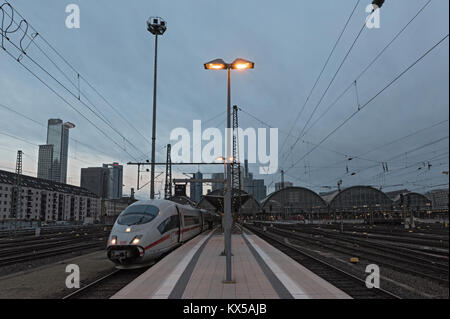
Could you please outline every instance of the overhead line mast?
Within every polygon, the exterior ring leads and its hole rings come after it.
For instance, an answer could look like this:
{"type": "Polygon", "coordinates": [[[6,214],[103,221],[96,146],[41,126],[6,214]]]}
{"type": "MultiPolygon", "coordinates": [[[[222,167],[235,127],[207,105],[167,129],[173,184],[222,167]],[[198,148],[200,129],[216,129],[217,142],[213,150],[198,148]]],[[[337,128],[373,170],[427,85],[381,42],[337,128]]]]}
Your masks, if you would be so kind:
{"type": "Polygon", "coordinates": [[[22,150],[18,150],[17,155],[14,185],[12,189],[11,213],[11,217],[12,217],[17,220],[20,216],[21,198],[21,188],[22,166],[22,157],[23,153],[22,150]]]}
{"type": "Polygon", "coordinates": [[[231,166],[232,174],[232,205],[236,214],[240,211],[241,201],[241,191],[242,187],[241,182],[241,172],[239,154],[239,147],[238,142],[239,144],[238,127],[239,129],[238,120],[238,108],[235,104],[233,107],[232,118],[233,122],[232,124],[233,134],[232,157],[232,162],[231,166]]]}

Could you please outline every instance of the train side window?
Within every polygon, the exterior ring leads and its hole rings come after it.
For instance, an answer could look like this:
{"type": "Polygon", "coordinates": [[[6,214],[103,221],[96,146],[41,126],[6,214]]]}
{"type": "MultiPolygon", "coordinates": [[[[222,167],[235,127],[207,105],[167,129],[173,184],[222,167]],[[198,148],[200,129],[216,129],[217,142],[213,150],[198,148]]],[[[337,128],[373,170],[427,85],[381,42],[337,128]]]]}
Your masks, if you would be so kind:
{"type": "Polygon", "coordinates": [[[168,218],[161,223],[158,227],[159,232],[162,234],[163,234],[167,231],[167,227],[170,223],[171,219],[170,217],[168,218]]]}
{"type": "Polygon", "coordinates": [[[170,225],[171,225],[170,229],[174,229],[179,228],[179,217],[178,215],[175,215],[171,216],[171,221],[170,225]]]}
{"type": "Polygon", "coordinates": [[[188,226],[200,224],[200,219],[198,217],[192,216],[184,216],[185,227],[186,226],[188,226]]]}
{"type": "Polygon", "coordinates": [[[161,234],[163,234],[173,229],[175,229],[179,227],[179,219],[178,215],[173,215],[162,222],[158,227],[158,229],[161,234]]]}

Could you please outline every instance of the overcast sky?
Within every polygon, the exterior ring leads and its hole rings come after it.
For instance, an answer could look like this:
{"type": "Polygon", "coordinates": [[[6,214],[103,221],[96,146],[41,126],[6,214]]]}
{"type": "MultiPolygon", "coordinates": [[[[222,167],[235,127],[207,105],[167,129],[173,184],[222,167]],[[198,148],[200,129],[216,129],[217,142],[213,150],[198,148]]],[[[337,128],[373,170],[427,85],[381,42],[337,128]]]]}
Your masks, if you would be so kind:
{"type": "MultiPolygon", "coordinates": [[[[118,161],[122,163],[150,158],[153,76],[154,38],[145,28],[148,16],[162,16],[167,22],[169,29],[159,41],[157,136],[157,161],[164,162],[170,131],[177,127],[192,128],[192,119],[209,120],[205,126],[223,128],[225,124],[226,94],[226,72],[205,71],[202,64],[218,57],[230,62],[239,56],[255,62],[255,70],[232,73],[232,103],[278,130],[280,152],[288,130],[295,125],[279,158],[279,167],[287,170],[286,180],[319,192],[327,191],[341,179],[344,187],[361,184],[383,187],[387,191],[404,188],[422,192],[449,182],[442,172],[448,169],[449,92],[448,38],[306,157],[307,153],[357,109],[356,89],[350,89],[320,120],[316,120],[423,6],[427,0],[387,0],[380,13],[381,28],[364,30],[308,125],[315,124],[291,151],[291,146],[307,121],[365,21],[367,1],[360,2],[321,79],[298,121],[294,122],[357,0],[290,1],[242,0],[149,1],[83,0],[72,1],[50,0],[12,0],[12,4],[39,33],[35,40],[68,78],[61,73],[33,43],[20,61],[105,132],[109,139],[4,51],[0,49],[0,103],[45,125],[49,118],[59,118],[77,125],[70,133],[68,183],[79,185],[80,168],[118,161]],[[47,75],[46,70],[74,93],[78,90],[69,83],[77,83],[77,74],[50,49],[40,35],[59,51],[61,55],[133,125],[133,129],[81,80],[84,103],[89,100],[107,119],[116,131],[109,127],[47,75]],[[67,29],[65,7],[72,2],[81,9],[81,28],[67,29]],[[379,148],[384,145],[437,124],[397,143],[379,148]],[[382,162],[387,162],[389,172],[383,172],[382,162]],[[123,137],[131,141],[136,148],[124,141],[123,137]]],[[[433,0],[357,82],[359,101],[363,105],[447,34],[449,22],[447,0],[433,0]]],[[[0,106],[0,169],[14,170],[17,149],[24,150],[24,172],[36,177],[38,145],[45,143],[47,129],[0,106]]],[[[124,166],[124,194],[136,185],[137,168],[124,166]]],[[[281,174],[258,175],[258,165],[249,166],[256,178],[264,178],[271,191],[281,174]]],[[[241,128],[265,126],[241,111],[239,120],[241,128]]],[[[175,176],[197,171],[197,167],[177,167],[175,176]]],[[[200,167],[203,173],[221,172],[222,167],[200,167]]],[[[164,174],[158,177],[157,191],[163,188],[164,174]]],[[[143,174],[142,184],[149,180],[149,174],[143,174]]],[[[146,187],[138,193],[143,196],[150,190],[146,187]]],[[[10,46],[9,51],[17,57],[17,50],[10,46]]]]}

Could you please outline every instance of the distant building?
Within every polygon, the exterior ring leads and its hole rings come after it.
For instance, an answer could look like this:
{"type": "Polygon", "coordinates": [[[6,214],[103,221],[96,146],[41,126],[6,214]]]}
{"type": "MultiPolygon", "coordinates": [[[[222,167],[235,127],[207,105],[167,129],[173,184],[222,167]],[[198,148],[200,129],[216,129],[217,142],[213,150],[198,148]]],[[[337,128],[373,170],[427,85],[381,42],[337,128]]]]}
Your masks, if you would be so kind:
{"type": "MultiPolygon", "coordinates": [[[[224,189],[224,183],[222,182],[211,183],[211,191],[219,190],[220,189],[224,189]]],[[[215,173],[211,174],[211,179],[219,180],[223,181],[225,179],[224,174],[225,173],[215,173]]]]}
{"type": "Polygon", "coordinates": [[[111,164],[105,164],[101,167],[81,168],[81,175],[80,186],[92,192],[103,199],[118,199],[122,198],[123,184],[123,166],[116,162],[111,164]]]}
{"type": "Polygon", "coordinates": [[[116,162],[115,162],[111,164],[103,164],[103,168],[107,168],[109,170],[109,174],[107,186],[107,198],[110,199],[118,199],[122,197],[123,185],[123,166],[116,162]]]}
{"type": "Polygon", "coordinates": [[[264,184],[264,180],[262,179],[253,179],[253,174],[249,172],[248,165],[248,160],[244,160],[244,169],[242,181],[242,186],[243,184],[242,190],[253,196],[257,201],[259,201],[263,200],[266,196],[267,192],[267,188],[264,184]]]}
{"type": "MultiPolygon", "coordinates": [[[[247,193],[251,195],[258,201],[259,201],[265,198],[267,193],[267,188],[264,184],[264,179],[254,179],[253,174],[249,172],[248,165],[248,160],[245,160],[244,164],[244,168],[241,167],[241,189],[247,193]]],[[[219,182],[217,183],[212,183],[212,187],[211,192],[224,188],[224,182],[219,182]]],[[[213,173],[211,179],[224,180],[224,173],[213,173]]]]}
{"type": "Polygon", "coordinates": [[[436,189],[425,193],[425,196],[429,198],[431,200],[433,209],[440,210],[448,210],[449,206],[449,189],[436,189]]]}
{"type": "Polygon", "coordinates": [[[40,145],[39,147],[38,162],[38,170],[37,174],[38,178],[40,178],[48,180],[52,180],[52,169],[53,149],[53,145],[40,145]]]}
{"type": "Polygon", "coordinates": [[[290,181],[285,181],[283,186],[281,182],[279,182],[275,183],[275,191],[278,191],[284,188],[293,187],[293,183],[289,182],[290,181]]]}
{"type": "MultiPolygon", "coordinates": [[[[197,182],[193,183],[190,183],[190,198],[197,203],[199,203],[201,199],[203,192],[203,183],[197,182]]],[[[200,172],[198,172],[193,174],[193,178],[196,179],[203,179],[203,174],[200,172]]]]}
{"type": "Polygon", "coordinates": [[[69,122],[63,123],[63,121],[59,119],[49,119],[48,121],[47,140],[46,145],[42,145],[39,147],[38,166],[38,178],[50,180],[55,182],[66,183],[67,177],[68,148],[69,140],[69,130],[75,127],[75,125],[69,122]]]}
{"type": "Polygon", "coordinates": [[[266,197],[267,193],[267,189],[265,185],[264,184],[264,180],[262,179],[254,179],[253,182],[253,192],[247,192],[249,193],[253,195],[253,196],[258,202],[262,200],[266,197]]]}
{"type": "MultiPolygon", "coordinates": [[[[99,197],[87,190],[79,187],[23,175],[22,174],[20,188],[21,192],[19,208],[17,219],[29,221],[34,220],[39,220],[49,222],[68,221],[91,222],[98,221],[101,213],[101,202],[99,197]]],[[[13,187],[15,183],[15,173],[0,170],[0,220],[7,220],[11,218],[11,196],[13,187]]]]}
{"type": "Polygon", "coordinates": [[[99,167],[92,167],[88,168],[81,168],[81,179],[80,186],[90,191],[98,196],[102,198],[108,198],[108,190],[109,172],[109,168],[99,167]]]}
{"type": "Polygon", "coordinates": [[[108,199],[102,200],[102,205],[101,209],[102,213],[102,217],[101,220],[106,224],[114,224],[115,221],[120,213],[126,209],[126,208],[137,200],[133,197],[124,197],[117,199],[108,199]]]}

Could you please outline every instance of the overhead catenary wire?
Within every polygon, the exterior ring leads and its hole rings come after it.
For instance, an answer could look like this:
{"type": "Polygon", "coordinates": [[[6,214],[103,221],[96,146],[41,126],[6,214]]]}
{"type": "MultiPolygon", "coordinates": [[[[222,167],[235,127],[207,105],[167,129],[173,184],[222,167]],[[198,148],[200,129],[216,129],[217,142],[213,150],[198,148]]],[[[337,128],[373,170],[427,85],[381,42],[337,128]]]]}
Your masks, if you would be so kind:
{"type": "MultiPolygon", "coordinates": [[[[26,143],[35,147],[39,147],[39,144],[31,142],[28,140],[27,139],[3,132],[0,132],[0,135],[6,136],[13,139],[18,140],[22,142],[26,143]]],[[[86,164],[91,164],[91,163],[81,159],[73,157],[74,156],[68,156],[69,158],[82,162],[86,164]]],[[[28,156],[30,156],[29,154],[28,156]]],[[[79,168],[81,168],[80,166],[79,168]]]]}
{"type": "Polygon", "coordinates": [[[395,83],[404,75],[409,71],[418,63],[442,43],[449,37],[448,33],[429,49],[410,65],[384,87],[379,91],[365,103],[361,107],[360,109],[354,112],[341,123],[326,136],[313,148],[304,155],[298,160],[295,163],[295,165],[293,165],[286,170],[288,170],[297,164],[316,149],[333,135],[341,128],[347,123],[355,116],[369,105],[373,101],[385,91],[395,83]]]}
{"type": "MultiPolygon", "coordinates": [[[[309,117],[295,142],[292,144],[291,149],[292,150],[301,138],[303,135],[303,133],[316,112],[335,80],[340,71],[347,60],[349,56],[361,35],[366,27],[366,24],[364,23],[354,40],[352,44],[346,53],[338,68],[334,74],[332,78],[326,88],[312,112],[309,117]]],[[[288,158],[291,153],[292,152],[288,152],[288,158]]]]}
{"type": "MultiPolygon", "coordinates": [[[[23,64],[20,59],[15,59],[17,58],[4,47],[4,52],[6,52],[9,56],[15,60],[36,78],[56,95],[61,99],[85,119],[105,136],[134,159],[136,158],[132,155],[124,148],[114,140],[100,128],[82,113],[72,104],[69,102],[60,94],[47,83],[28,67],[23,64]]],[[[41,65],[25,54],[26,56],[43,70],[58,83],[62,84],[44,69],[41,65]]],[[[6,38],[16,49],[24,53],[19,47],[8,38],[6,38]]]]}
{"type": "MultiPolygon", "coordinates": [[[[57,130],[54,128],[48,128],[48,126],[34,119],[19,112],[12,108],[0,103],[0,107],[5,109],[17,115],[34,123],[45,128],[50,129],[57,130]]],[[[72,137],[73,136],[69,136],[69,139],[77,143],[82,146],[87,148],[97,153],[100,153],[108,157],[112,157],[110,153],[108,154],[88,144],[84,143],[77,139],[72,137]]]]}
{"type": "MultiPolygon", "coordinates": [[[[82,104],[86,107],[103,122],[119,135],[135,149],[139,152],[143,152],[138,148],[120,132],[114,127],[111,122],[104,117],[104,115],[100,115],[96,112],[88,105],[85,102],[78,98],[78,95],[74,93],[69,89],[63,83],[57,79],[51,74],[35,60],[27,54],[13,42],[8,38],[5,39],[12,44],[16,49],[20,51],[31,61],[62,87],[82,104]]],[[[63,58],[61,54],[55,50],[53,46],[52,47],[46,39],[45,41],[57,54],[60,58],[72,68],[77,75],[79,74],[67,61],[67,60],[63,58]]],[[[35,44],[61,73],[65,74],[44,51],[35,43],[35,44]]],[[[20,60],[15,58],[9,51],[4,48],[5,51],[20,64],[30,71],[32,73],[20,60]]],[[[18,24],[18,28],[25,32],[21,27],[16,21],[12,20],[12,23],[18,24]]],[[[25,20],[13,7],[14,12],[18,14],[21,18],[25,20]]],[[[34,29],[28,21],[27,24],[33,28],[33,30],[37,33],[36,29],[34,29]]],[[[6,11],[2,10],[4,13],[12,18],[6,11]]],[[[68,79],[75,88],[76,86],[73,82],[68,79]]],[[[40,38],[43,38],[42,35],[39,34],[40,38]]],[[[78,112],[81,116],[81,112],[77,111],[78,112]]],[[[98,110],[98,108],[94,107],[95,108],[98,110]]],[[[135,157],[132,158],[136,159],[135,157]]],[[[27,35],[27,33],[24,34],[27,35]]]]}
{"type": "MultiPolygon", "coordinates": [[[[381,176],[386,177],[396,176],[398,172],[402,171],[409,168],[414,167],[425,161],[426,162],[438,160],[443,156],[447,156],[448,151],[442,154],[432,156],[434,157],[418,160],[404,167],[392,169],[392,167],[389,172],[378,173],[371,177],[358,182],[358,184],[372,183],[373,180],[381,176]]],[[[448,137],[441,138],[437,140],[427,143],[409,151],[412,153],[416,151],[436,144],[443,141],[449,138],[448,137]]],[[[354,175],[358,175],[362,172],[369,169],[375,168],[378,166],[370,166],[372,167],[367,167],[359,169],[354,175]]],[[[339,178],[335,178],[327,183],[332,183],[343,179],[347,176],[353,176],[346,174],[339,178]]],[[[403,155],[403,153],[401,153],[387,160],[390,161],[403,155]]],[[[429,151],[425,156],[429,156],[429,151]]]]}
{"type": "MultiPolygon", "coordinates": [[[[353,157],[351,158],[356,158],[367,161],[371,162],[375,162],[379,163],[379,162],[372,159],[364,158],[362,156],[356,157],[358,156],[352,156],[348,154],[327,147],[321,146],[320,147],[328,151],[345,157],[348,158],[353,157]]],[[[253,114],[241,108],[238,109],[241,111],[245,114],[252,118],[258,122],[269,128],[275,128],[275,126],[271,125],[264,121],[259,118],[253,114]]],[[[302,140],[302,142],[308,144],[313,145],[317,145],[314,143],[306,140],[302,140]]],[[[278,130],[278,131],[286,135],[290,134],[286,131],[279,129],[278,130]]]]}
{"type": "Polygon", "coordinates": [[[323,74],[330,60],[340,41],[347,28],[349,23],[355,12],[361,0],[357,0],[355,5],[342,30],[326,60],[320,72],[303,105],[296,117],[296,118],[283,142],[280,152],[282,152],[287,141],[292,132],[293,128],[295,127],[298,120],[303,112],[313,93],[323,74]]]}
{"type": "MultiPolygon", "coordinates": [[[[422,160],[416,161],[415,162],[410,164],[405,167],[403,167],[393,170],[389,171],[391,172],[384,175],[386,176],[394,176],[399,172],[412,167],[415,167],[420,164],[424,162],[428,162],[441,159],[441,158],[447,156],[448,154],[448,150],[447,152],[428,158],[422,160]]],[[[446,139],[448,139],[448,137],[447,137],[443,139],[439,139],[439,140],[434,142],[420,147],[420,149],[424,148],[442,141],[446,139]]],[[[377,177],[373,176],[369,178],[364,181],[370,181],[377,177]]],[[[370,168],[366,168],[359,171],[361,172],[370,168]]],[[[398,157],[402,155],[402,154],[395,156],[398,157]]]]}
{"type": "MultiPolygon", "coordinates": [[[[112,126],[112,124],[107,120],[106,120],[83,101],[76,99],[86,107],[103,122],[108,126],[126,141],[134,148],[139,152],[143,152],[139,148],[129,141],[119,130],[112,126]]],[[[32,58],[28,55],[26,55],[30,60],[49,76],[68,92],[75,98],[78,96],[72,92],[63,84],[51,74],[43,67],[32,58]]],[[[26,68],[26,69],[36,77],[35,73],[33,72],[20,61],[17,62],[26,68]]],[[[41,82],[45,82],[46,86],[49,87],[45,81],[41,80],[41,82]]],[[[92,124],[94,123],[90,120],[87,120],[92,124]]],[[[131,157],[132,155],[124,149],[131,157]]],[[[82,114],[81,112],[77,110],[77,113],[82,114]]],[[[59,93],[58,96],[63,97],[59,93]]],[[[99,128],[95,124],[94,127],[99,128]]],[[[55,93],[57,91],[51,90],[55,93]]],[[[88,117],[82,116],[86,119],[88,117]]],[[[109,139],[113,139],[110,136],[109,139]]],[[[73,108],[75,108],[72,103],[73,108]]]]}
{"type": "MultiPolygon", "coordinates": [[[[304,136],[324,117],[336,104],[360,79],[375,63],[386,51],[399,37],[424,10],[432,2],[430,0],[422,6],[414,16],[409,20],[405,26],[400,30],[396,34],[391,40],[371,61],[359,74],[352,83],[350,83],[347,87],[329,106],[310,126],[310,127],[306,129],[302,136],[304,136]]],[[[360,107],[360,105],[357,106],[360,107]]]]}
{"type": "MultiPolygon", "coordinates": [[[[132,158],[136,161],[136,158],[117,142],[113,139],[104,131],[93,122],[85,115],[82,113],[71,103],[60,94],[34,72],[29,68],[22,63],[18,62],[21,65],[36,78],[65,103],[81,116],[99,131],[103,135],[126,153],[132,158]]],[[[11,58],[15,59],[13,55],[9,52],[5,51],[11,58]]]]}
{"type": "MultiPolygon", "coordinates": [[[[419,129],[413,132],[398,138],[391,141],[378,146],[372,148],[365,152],[361,153],[361,154],[356,156],[352,156],[352,158],[358,158],[369,155],[370,154],[385,147],[390,146],[414,136],[449,122],[448,118],[447,120],[440,121],[429,126],[422,128],[419,129]]],[[[336,168],[332,165],[337,165],[346,163],[349,160],[345,160],[343,161],[335,162],[331,164],[332,168],[336,168]]],[[[324,169],[324,167],[319,167],[318,168],[313,170],[317,170],[324,169]]]]}

